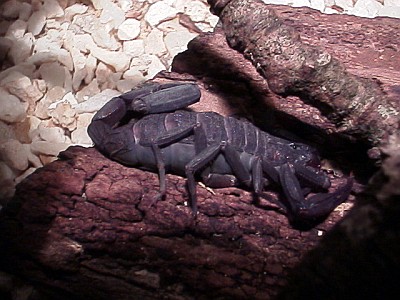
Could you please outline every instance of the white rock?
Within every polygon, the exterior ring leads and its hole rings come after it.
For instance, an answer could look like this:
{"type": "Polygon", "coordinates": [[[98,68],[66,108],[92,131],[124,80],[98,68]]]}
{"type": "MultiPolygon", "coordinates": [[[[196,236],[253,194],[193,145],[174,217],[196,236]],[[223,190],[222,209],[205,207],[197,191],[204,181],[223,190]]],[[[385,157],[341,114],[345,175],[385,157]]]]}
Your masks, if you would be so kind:
{"type": "Polygon", "coordinates": [[[118,28],[118,27],[125,19],[125,12],[116,4],[108,0],[102,0],[105,2],[109,2],[103,6],[102,12],[100,16],[100,22],[104,24],[107,22],[111,29],[118,28]]]}
{"type": "Polygon", "coordinates": [[[152,26],[156,26],[157,25],[163,21],[168,20],[173,18],[177,15],[178,11],[174,8],[168,5],[164,2],[162,0],[151,5],[145,16],[145,20],[152,26]]]}
{"type": "Polygon", "coordinates": [[[78,90],[82,82],[87,75],[87,71],[85,67],[86,65],[86,58],[78,49],[73,47],[70,51],[71,55],[73,59],[74,69],[74,71],[72,79],[72,87],[74,91],[78,90]]]}
{"type": "Polygon", "coordinates": [[[46,23],[46,15],[44,11],[42,10],[38,10],[40,11],[34,11],[30,17],[28,21],[28,31],[32,33],[35,36],[41,33],[46,23]]]}
{"type": "Polygon", "coordinates": [[[98,84],[97,79],[93,79],[88,85],[79,90],[76,94],[76,98],[78,102],[79,103],[84,101],[97,94],[101,92],[98,84]]]}
{"type": "Polygon", "coordinates": [[[70,145],[69,143],[56,143],[44,141],[33,141],[31,145],[31,150],[33,154],[40,155],[45,155],[56,156],[62,151],[66,150],[70,145]]]}
{"type": "Polygon", "coordinates": [[[74,16],[71,24],[69,27],[69,31],[73,32],[74,33],[81,33],[82,31],[90,34],[96,30],[102,29],[103,30],[105,29],[104,26],[100,27],[100,22],[98,18],[97,18],[95,14],[83,14],[81,15],[76,15],[74,16]]]}
{"type": "Polygon", "coordinates": [[[68,68],[63,69],[65,70],[65,79],[64,86],[65,90],[69,92],[73,91],[73,81],[72,74],[66,69],[68,68]]]}
{"type": "Polygon", "coordinates": [[[12,39],[4,37],[0,37],[0,61],[4,61],[5,58],[10,48],[12,47],[13,43],[12,39]]]}
{"type": "Polygon", "coordinates": [[[38,85],[33,84],[30,78],[19,72],[12,72],[5,78],[0,81],[0,85],[7,89],[10,94],[17,96],[21,100],[33,104],[43,97],[43,90],[40,89],[38,85]]]}
{"type": "Polygon", "coordinates": [[[34,65],[30,63],[21,63],[21,64],[14,66],[11,67],[1,72],[0,73],[0,80],[1,80],[9,75],[10,73],[15,72],[19,72],[31,78],[35,77],[33,76],[34,72],[36,69],[35,65],[34,65]]]}
{"type": "Polygon", "coordinates": [[[79,114],[86,113],[92,113],[97,112],[101,108],[109,101],[114,97],[120,95],[121,93],[117,91],[109,89],[106,89],[100,93],[90,98],[86,101],[78,104],[74,106],[75,111],[79,114]]]}
{"type": "Polygon", "coordinates": [[[50,50],[43,50],[34,54],[27,59],[27,63],[34,65],[41,65],[45,63],[53,62],[57,62],[57,61],[65,66],[68,70],[72,70],[73,68],[73,64],[71,55],[67,50],[63,49],[52,49],[50,50]]]}
{"type": "Polygon", "coordinates": [[[127,92],[131,90],[139,84],[143,82],[145,80],[138,79],[140,80],[136,80],[133,78],[128,78],[130,79],[125,79],[119,80],[116,84],[117,90],[123,93],[127,92]]]}
{"type": "Polygon", "coordinates": [[[19,122],[25,119],[27,106],[26,106],[15,96],[10,94],[2,88],[0,88],[0,120],[9,123],[14,123],[19,122]]]}
{"type": "Polygon", "coordinates": [[[130,0],[117,0],[117,2],[121,8],[125,13],[131,10],[132,5],[132,1],[130,0]]]}
{"type": "Polygon", "coordinates": [[[60,17],[64,15],[64,11],[60,5],[56,0],[44,0],[43,8],[46,13],[46,17],[49,18],[55,18],[60,17]]]}
{"type": "Polygon", "coordinates": [[[46,34],[38,38],[35,43],[34,48],[34,52],[38,52],[48,50],[60,50],[63,43],[62,40],[62,35],[60,31],[55,29],[51,29],[46,32],[46,34]]]}
{"type": "Polygon", "coordinates": [[[209,14],[211,15],[208,15],[206,19],[204,20],[210,24],[210,26],[212,29],[215,28],[215,27],[219,21],[219,17],[209,14]]]}
{"type": "Polygon", "coordinates": [[[138,57],[136,57],[132,58],[131,63],[129,69],[130,72],[139,72],[143,74],[143,75],[147,73],[148,67],[150,64],[152,60],[152,55],[146,54],[145,54],[138,57]]]}
{"type": "Polygon", "coordinates": [[[36,155],[31,152],[31,148],[30,144],[23,144],[23,145],[28,156],[28,161],[30,166],[32,166],[36,168],[42,167],[43,165],[39,158],[36,155]]]}
{"type": "Polygon", "coordinates": [[[86,59],[85,70],[86,68],[86,73],[87,73],[84,80],[86,84],[90,84],[93,80],[95,75],[95,71],[97,66],[97,59],[93,56],[90,54],[89,54],[86,59]]]}
{"type": "Polygon", "coordinates": [[[92,141],[87,132],[87,128],[81,127],[82,128],[78,128],[71,133],[71,141],[73,144],[85,146],[90,146],[93,144],[92,141]]]}
{"type": "Polygon", "coordinates": [[[18,17],[19,15],[19,13],[21,2],[20,2],[16,0],[9,0],[2,5],[2,10],[1,15],[6,18],[14,19],[18,17]]]}
{"type": "Polygon", "coordinates": [[[162,23],[157,26],[157,28],[161,30],[165,33],[170,32],[174,32],[174,31],[178,32],[183,31],[187,31],[187,28],[180,24],[178,18],[174,18],[176,19],[169,20],[162,23]]]}
{"type": "Polygon", "coordinates": [[[102,62],[99,62],[96,69],[95,74],[95,76],[98,82],[99,86],[101,86],[109,80],[113,73],[113,70],[107,65],[102,62]]]}
{"type": "Polygon", "coordinates": [[[144,77],[147,79],[152,79],[155,75],[161,71],[166,70],[166,68],[165,66],[157,56],[153,55],[152,58],[152,60],[148,67],[147,75],[144,77]]]}
{"type": "MultiPolygon", "coordinates": [[[[290,6],[297,7],[305,7],[303,6],[309,7],[313,4],[310,3],[310,0],[293,0],[292,5],[290,6]]],[[[322,6],[323,9],[325,7],[324,2],[325,1],[320,1],[322,6]]],[[[311,0],[311,2],[315,2],[315,0],[311,0]]],[[[315,4],[318,5],[318,4],[319,3],[315,4]]],[[[318,9],[320,8],[315,8],[318,9]]]]}
{"type": "MultiPolygon", "coordinates": [[[[42,119],[47,119],[50,117],[49,112],[49,108],[52,103],[55,103],[61,101],[66,94],[67,93],[65,89],[64,88],[59,86],[54,86],[56,87],[51,88],[45,95],[37,104],[34,113],[36,117],[42,119]]],[[[33,125],[31,127],[37,125],[39,124],[32,124],[33,125]]],[[[33,118],[31,121],[35,120],[36,118],[33,118]]]]}
{"type": "Polygon", "coordinates": [[[8,53],[8,55],[11,61],[16,65],[17,65],[25,61],[31,54],[31,52],[33,44],[33,36],[32,34],[28,32],[22,38],[15,41],[14,42],[10,49],[8,53]]]}
{"type": "Polygon", "coordinates": [[[363,1],[357,1],[354,6],[355,7],[348,12],[357,16],[372,18],[378,15],[378,11],[384,6],[378,2],[374,0],[365,0],[363,1]]]}
{"type": "Polygon", "coordinates": [[[47,84],[50,88],[56,86],[64,86],[65,78],[65,73],[64,66],[60,65],[60,63],[56,62],[51,62],[47,63],[43,63],[39,68],[38,71],[42,79],[46,81],[47,84]]]}
{"type": "Polygon", "coordinates": [[[134,40],[130,41],[124,41],[123,44],[123,52],[132,57],[137,57],[143,54],[144,54],[144,41],[142,40],[134,40]]]}
{"type": "Polygon", "coordinates": [[[38,134],[41,140],[50,142],[59,143],[65,143],[67,140],[63,129],[59,127],[48,127],[41,124],[40,124],[38,128],[38,134]]]}
{"type": "Polygon", "coordinates": [[[101,10],[106,6],[107,6],[108,1],[102,0],[89,0],[92,2],[93,6],[96,10],[101,10]]]}
{"type": "MultiPolygon", "coordinates": [[[[66,103],[70,105],[70,106],[74,106],[74,105],[78,104],[78,102],[75,96],[76,95],[71,92],[67,92],[69,93],[66,93],[60,102],[65,104],[66,103]]],[[[53,107],[53,105],[50,105],[49,109],[54,109],[59,104],[57,103],[58,104],[53,107]]]]}
{"type": "Polygon", "coordinates": [[[162,55],[166,53],[167,51],[163,39],[163,32],[159,30],[155,27],[147,36],[144,40],[145,46],[145,53],[149,54],[162,55]]]}
{"type": "Polygon", "coordinates": [[[42,121],[38,118],[34,116],[29,116],[28,120],[29,124],[29,130],[28,134],[30,139],[33,140],[37,140],[38,134],[38,128],[42,121]]]}
{"type": "Polygon", "coordinates": [[[46,26],[47,29],[56,29],[59,31],[63,30],[61,28],[61,24],[60,22],[55,20],[56,19],[47,19],[46,26]]]}
{"type": "Polygon", "coordinates": [[[19,19],[22,20],[27,21],[31,15],[32,13],[32,8],[31,4],[26,2],[22,2],[20,6],[19,15],[19,19]]]}
{"type": "Polygon", "coordinates": [[[19,184],[21,182],[27,177],[33,173],[36,169],[37,168],[31,167],[29,168],[24,172],[22,174],[15,178],[14,182],[16,183],[14,184],[19,184]]]}
{"type": "Polygon", "coordinates": [[[65,19],[68,20],[72,20],[73,17],[78,14],[83,14],[88,10],[88,6],[85,5],[80,3],[76,3],[66,8],[64,14],[65,12],[65,19]]]}
{"type": "Polygon", "coordinates": [[[379,16],[383,16],[396,18],[400,17],[400,6],[382,6],[384,7],[380,8],[377,14],[379,16]]]}
{"type": "Polygon", "coordinates": [[[188,31],[183,31],[179,32],[168,32],[164,39],[166,47],[171,57],[173,57],[177,54],[186,50],[188,42],[198,35],[197,34],[191,33],[188,31]]]}
{"type": "Polygon", "coordinates": [[[125,41],[128,40],[132,40],[139,36],[141,28],[140,21],[130,18],[131,19],[127,19],[120,24],[118,28],[118,38],[125,41]]]}
{"type": "Polygon", "coordinates": [[[128,70],[123,74],[123,78],[126,79],[130,79],[134,81],[135,82],[141,83],[145,81],[145,79],[143,75],[140,71],[134,70],[128,70]]]}
{"type": "Polygon", "coordinates": [[[81,113],[83,114],[79,114],[78,117],[77,124],[78,128],[83,127],[88,127],[91,122],[92,119],[94,115],[94,113],[81,113]]]}
{"type": "Polygon", "coordinates": [[[5,123],[1,121],[0,122],[0,144],[7,140],[12,139],[16,139],[16,135],[11,126],[9,126],[5,123]]]}
{"type": "Polygon", "coordinates": [[[0,156],[5,163],[11,168],[16,170],[23,171],[27,169],[29,165],[28,158],[28,153],[22,143],[17,140],[12,139],[5,142],[0,145],[0,156]]]}
{"type": "Polygon", "coordinates": [[[389,6],[400,7],[400,2],[397,0],[385,0],[384,3],[385,6],[389,6]]]}
{"type": "Polygon", "coordinates": [[[130,57],[126,54],[122,52],[118,51],[110,51],[97,47],[93,47],[90,49],[92,55],[101,61],[114,67],[117,72],[124,71],[129,67],[130,59],[130,57]]]}
{"type": "Polygon", "coordinates": [[[87,34],[75,34],[71,31],[67,31],[65,34],[63,43],[63,47],[72,53],[72,49],[75,48],[79,50],[80,52],[85,53],[89,53],[89,49],[96,47],[97,47],[91,35],[87,34]]]}
{"type": "Polygon", "coordinates": [[[335,0],[335,4],[340,7],[344,9],[344,10],[348,10],[352,8],[353,8],[354,4],[353,0],[335,0]]]}
{"type": "Polygon", "coordinates": [[[337,14],[341,12],[337,11],[339,10],[333,9],[330,7],[325,7],[324,11],[322,12],[325,14],[337,14]]]}
{"type": "Polygon", "coordinates": [[[76,129],[77,118],[77,114],[74,108],[72,108],[71,104],[67,102],[61,102],[63,103],[59,103],[56,107],[50,114],[54,123],[54,124],[59,125],[63,128],[67,129],[70,131],[72,131],[76,129]]]}
{"type": "MultiPolygon", "coordinates": [[[[13,171],[4,161],[0,161],[0,186],[4,186],[2,185],[7,181],[8,181],[12,182],[15,177],[15,175],[13,171]]],[[[1,196],[1,191],[0,194],[1,196]]]]}
{"type": "Polygon", "coordinates": [[[178,10],[184,13],[189,16],[192,21],[196,22],[200,22],[205,20],[208,15],[210,15],[209,6],[208,6],[204,3],[197,1],[191,1],[180,0],[176,1],[175,6],[178,10]]]}
{"type": "MultiPolygon", "coordinates": [[[[112,36],[107,30],[96,30],[92,33],[92,37],[94,41],[99,47],[104,48],[110,50],[116,50],[120,48],[120,45],[115,38],[113,34],[112,36]]],[[[101,26],[102,25],[98,26],[101,27],[101,26]]]]}
{"type": "Polygon", "coordinates": [[[262,2],[264,2],[266,4],[272,4],[283,5],[287,5],[292,1],[286,0],[262,0],[262,2]]]}
{"type": "Polygon", "coordinates": [[[15,40],[15,39],[19,39],[23,37],[27,29],[28,25],[25,21],[17,19],[17,20],[12,23],[9,27],[5,35],[5,37],[11,38],[15,40]]]}
{"type": "MultiPolygon", "coordinates": [[[[110,27],[101,23],[99,18],[98,18],[93,14],[85,14],[81,15],[76,15],[73,20],[72,24],[79,27],[79,29],[69,30],[69,32],[74,31],[78,33],[83,31],[89,34],[95,43],[99,46],[106,49],[113,50],[119,49],[120,45],[119,44],[114,37],[114,35],[111,35],[110,32],[111,28],[107,28],[110,27]]],[[[76,43],[73,36],[72,35],[73,42],[76,43]]]]}
{"type": "Polygon", "coordinates": [[[310,7],[311,7],[318,10],[323,11],[325,7],[325,5],[324,1],[316,0],[310,0],[310,7]]]}

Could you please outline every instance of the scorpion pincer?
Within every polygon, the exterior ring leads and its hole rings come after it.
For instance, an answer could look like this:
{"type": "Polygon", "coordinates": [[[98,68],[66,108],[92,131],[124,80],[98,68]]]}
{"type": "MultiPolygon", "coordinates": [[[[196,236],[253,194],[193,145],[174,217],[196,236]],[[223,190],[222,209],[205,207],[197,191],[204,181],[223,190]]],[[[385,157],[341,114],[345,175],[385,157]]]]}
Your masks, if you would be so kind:
{"type": "Polygon", "coordinates": [[[337,206],[348,198],[354,181],[350,177],[346,183],[331,193],[326,192],[308,196],[308,192],[326,190],[330,187],[330,181],[325,172],[319,169],[319,158],[315,150],[306,144],[285,140],[262,131],[249,122],[230,117],[225,117],[213,112],[195,112],[182,109],[200,100],[201,94],[197,85],[184,83],[170,83],[164,84],[149,83],[112,99],[96,113],[88,129],[88,133],[97,148],[108,157],[123,164],[145,170],[158,172],[160,184],[160,195],[164,196],[166,191],[165,178],[166,172],[186,177],[191,210],[197,214],[196,179],[200,178],[203,183],[212,188],[242,186],[252,189],[258,196],[271,181],[281,186],[284,196],[281,204],[293,226],[311,224],[324,218],[337,206]]]}

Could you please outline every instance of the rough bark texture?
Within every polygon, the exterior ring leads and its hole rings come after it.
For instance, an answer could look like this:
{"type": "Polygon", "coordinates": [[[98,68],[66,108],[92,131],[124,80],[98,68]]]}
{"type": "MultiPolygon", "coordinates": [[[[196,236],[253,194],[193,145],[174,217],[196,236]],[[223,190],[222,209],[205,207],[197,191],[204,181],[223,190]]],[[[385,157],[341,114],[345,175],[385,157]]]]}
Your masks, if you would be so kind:
{"type": "MultiPolygon", "coordinates": [[[[58,160],[37,171],[18,186],[15,198],[1,218],[1,251],[0,264],[3,270],[19,274],[47,291],[51,288],[59,288],[70,293],[67,299],[210,299],[219,297],[233,299],[270,299],[284,283],[287,271],[294,267],[304,253],[316,245],[320,235],[342,216],[338,210],[318,229],[302,233],[289,227],[286,217],[275,210],[268,209],[268,202],[262,201],[259,207],[254,206],[251,194],[239,189],[218,189],[215,195],[202,188],[198,188],[200,214],[195,219],[185,203],[187,199],[184,179],[169,175],[167,199],[150,206],[158,192],[158,177],[154,174],[125,167],[106,158],[93,148],[70,147],[58,160]]],[[[56,296],[50,299],[60,299],[60,293],[56,296]]]]}
{"type": "MultiPolygon", "coordinates": [[[[337,131],[350,137],[365,141],[372,147],[386,144],[389,136],[399,128],[400,108],[398,101],[399,94],[398,86],[394,89],[395,97],[393,98],[380,88],[378,83],[370,79],[366,79],[349,72],[344,64],[329,51],[334,45],[324,47],[328,35],[327,28],[335,31],[334,38],[335,43],[346,42],[361,44],[371,52],[380,52],[379,60],[389,54],[389,62],[400,61],[397,41],[400,39],[400,26],[397,20],[392,21],[386,18],[363,22],[362,28],[357,28],[354,23],[360,24],[355,17],[341,16],[322,16],[317,12],[307,8],[299,9],[290,9],[268,5],[256,0],[209,1],[210,4],[215,13],[219,15],[224,32],[230,45],[245,55],[257,68],[260,74],[267,79],[270,89],[279,95],[298,95],[321,109],[328,118],[335,124],[337,131]],[[383,38],[376,34],[376,30],[385,26],[383,38]],[[373,29],[373,39],[360,40],[369,35],[368,29],[373,29]],[[343,37],[337,38],[340,32],[344,32],[343,37]],[[370,41],[380,41],[369,46],[370,41]],[[303,42],[300,36],[306,36],[303,42]],[[277,14],[274,8],[280,10],[277,14]],[[314,38],[319,35],[319,40],[314,38]],[[321,22],[327,21],[321,26],[321,22]]],[[[396,68],[389,69],[386,75],[400,77],[396,68]]],[[[346,50],[345,55],[353,55],[346,50]]]]}
{"type": "MultiPolygon", "coordinates": [[[[94,149],[73,147],[61,154],[60,159],[35,172],[18,186],[16,196],[0,217],[0,268],[31,281],[48,294],[50,299],[159,299],[271,299],[282,289],[281,299],[301,299],[305,295],[310,298],[342,299],[351,291],[353,299],[361,299],[365,294],[376,295],[398,290],[393,281],[399,276],[399,201],[398,148],[387,149],[388,158],[367,192],[358,197],[356,208],[326,236],[289,278],[287,287],[287,275],[309,250],[314,248],[321,240],[320,235],[331,228],[344,214],[338,209],[323,224],[305,233],[290,228],[285,215],[263,198],[257,207],[250,193],[239,189],[216,189],[215,194],[198,187],[200,213],[195,220],[185,204],[187,197],[184,178],[167,176],[168,190],[166,200],[150,206],[158,192],[157,175],[122,166],[105,158],[94,149]]],[[[272,61],[260,60],[265,66],[273,66],[283,83],[275,84],[267,75],[265,80],[241,54],[229,48],[223,32],[204,34],[190,43],[189,50],[174,61],[174,70],[190,74],[162,73],[157,80],[196,80],[202,91],[202,101],[193,109],[217,111],[226,115],[237,113],[252,117],[257,124],[279,134],[292,137],[292,132],[303,138],[307,137],[322,148],[327,145],[334,159],[339,151],[355,151],[357,158],[365,157],[361,149],[338,137],[340,133],[350,134],[337,121],[342,111],[332,114],[338,107],[347,109],[343,94],[321,94],[311,90],[296,91],[292,97],[284,94],[306,82],[315,89],[314,73],[306,72],[303,79],[293,84],[286,73],[291,64],[282,59],[282,69],[272,61]],[[327,118],[311,105],[322,101],[329,106],[327,118]],[[307,105],[297,97],[308,93],[314,96],[307,105]],[[270,81],[275,92],[282,86],[287,90],[278,96],[267,87],[270,81]]],[[[394,40],[396,23],[387,19],[380,21],[344,16],[324,16],[311,10],[276,7],[287,22],[298,29],[307,45],[321,45],[337,56],[341,63],[331,59],[327,66],[345,66],[353,74],[341,73],[360,88],[364,86],[355,75],[379,79],[376,91],[384,106],[399,94],[400,77],[395,64],[399,62],[399,39],[394,40]],[[368,47],[372,39],[376,49],[368,47]],[[348,26],[344,35],[341,26],[348,26]],[[392,35],[391,47],[386,46],[392,35]]],[[[375,146],[374,139],[391,126],[386,127],[394,114],[385,119],[376,118],[376,124],[371,124],[371,135],[357,124],[365,111],[354,109],[355,115],[348,113],[342,121],[354,118],[355,137],[366,137],[375,146]]],[[[338,160],[334,160],[341,168],[353,170],[356,175],[369,174],[359,164],[357,169],[338,160]]],[[[275,201],[279,195],[268,191],[267,197],[275,201]]],[[[333,190],[342,180],[333,179],[333,190]]],[[[219,1],[221,9],[229,1],[219,1]]],[[[371,105],[378,105],[375,98],[371,98],[371,105]]],[[[292,70],[293,78],[300,75],[292,70]]],[[[255,20],[250,14],[247,20],[255,20]]]]}
{"type": "Polygon", "coordinates": [[[399,284],[400,272],[400,190],[399,186],[400,178],[400,138],[398,137],[390,144],[394,145],[384,150],[388,158],[384,161],[381,171],[377,173],[364,193],[358,196],[356,204],[343,220],[331,231],[326,235],[317,247],[308,253],[301,263],[289,277],[289,283],[285,286],[277,299],[284,300],[311,299],[396,299],[400,297],[400,288],[399,284]]]}

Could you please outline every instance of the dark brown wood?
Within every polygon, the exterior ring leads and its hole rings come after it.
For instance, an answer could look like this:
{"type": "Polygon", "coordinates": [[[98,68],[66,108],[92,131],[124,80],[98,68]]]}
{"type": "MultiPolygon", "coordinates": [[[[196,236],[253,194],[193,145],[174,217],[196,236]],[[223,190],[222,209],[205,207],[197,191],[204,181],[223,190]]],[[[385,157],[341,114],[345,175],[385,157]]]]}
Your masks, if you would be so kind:
{"type": "Polygon", "coordinates": [[[219,189],[214,194],[198,186],[199,204],[199,213],[196,219],[185,204],[187,197],[184,180],[176,176],[168,176],[168,188],[166,200],[152,204],[158,192],[158,179],[156,175],[123,166],[106,158],[93,148],[71,147],[60,155],[60,159],[40,169],[18,185],[15,198],[1,218],[0,265],[2,269],[19,275],[46,291],[52,287],[70,293],[70,298],[97,299],[208,299],[220,297],[235,299],[268,299],[277,293],[278,288],[284,284],[286,274],[300,259],[341,216],[342,212],[337,211],[323,224],[307,233],[292,229],[288,224],[286,217],[273,208],[264,199],[258,207],[254,205],[251,193],[238,189],[219,189]]]}
{"type": "Polygon", "coordinates": [[[358,196],[356,204],[346,217],[325,236],[317,247],[308,253],[301,263],[289,276],[288,284],[282,290],[277,300],[318,299],[396,299],[400,297],[399,277],[400,273],[400,192],[399,188],[400,176],[400,139],[396,138],[391,147],[385,149],[385,154],[389,156],[384,162],[380,171],[374,176],[365,192],[358,196]]]}
{"type": "Polygon", "coordinates": [[[296,9],[266,5],[262,1],[254,0],[209,1],[210,5],[219,16],[226,36],[230,46],[240,51],[256,66],[260,74],[267,79],[270,90],[281,95],[296,95],[318,107],[335,125],[337,132],[368,143],[371,147],[387,144],[389,136],[398,130],[400,114],[398,99],[399,70],[400,53],[399,55],[400,25],[398,21],[385,18],[368,20],[347,16],[324,16],[314,10],[306,8],[296,9]],[[388,80],[395,83],[393,90],[384,91],[375,79],[378,72],[382,78],[395,76],[388,80]],[[367,69],[361,70],[357,65],[360,61],[367,69]],[[378,64],[386,57],[387,64],[378,64]],[[340,59],[344,57],[348,64],[344,64],[340,59]],[[359,75],[370,77],[367,80],[359,75]],[[351,65],[350,71],[346,68],[351,65]],[[375,68],[369,73],[371,67],[375,68]],[[394,98],[389,94],[394,93],[394,98]],[[347,44],[351,44],[348,50],[347,44]],[[357,72],[351,72],[354,68],[357,72]]]}

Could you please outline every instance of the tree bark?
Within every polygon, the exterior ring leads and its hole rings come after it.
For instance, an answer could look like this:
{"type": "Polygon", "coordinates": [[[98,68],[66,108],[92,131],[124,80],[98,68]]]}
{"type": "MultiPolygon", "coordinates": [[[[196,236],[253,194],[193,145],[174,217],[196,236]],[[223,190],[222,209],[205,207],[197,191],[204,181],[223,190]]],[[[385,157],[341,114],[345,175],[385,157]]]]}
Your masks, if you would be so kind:
{"type": "MultiPolygon", "coordinates": [[[[317,12],[307,8],[291,9],[269,5],[257,0],[209,0],[210,7],[220,18],[229,45],[239,51],[254,64],[261,75],[267,79],[269,87],[274,93],[285,96],[290,95],[300,96],[304,100],[319,108],[335,125],[337,132],[365,142],[371,147],[385,145],[388,141],[389,136],[399,129],[400,107],[397,99],[399,95],[398,87],[394,88],[395,97],[393,98],[374,81],[370,73],[369,78],[364,78],[347,70],[345,64],[339,60],[343,55],[335,58],[330,48],[343,49],[340,45],[325,45],[330,35],[335,44],[344,42],[355,43],[373,53],[370,58],[378,56],[380,61],[384,55],[388,55],[388,62],[396,63],[397,67],[390,68],[386,75],[399,77],[398,66],[400,59],[398,44],[400,28],[398,21],[385,18],[360,22],[356,17],[344,16],[322,16],[317,12]],[[377,37],[375,31],[385,25],[383,37],[377,37]],[[369,48],[368,41],[373,41],[373,46],[369,48]],[[372,37],[368,40],[362,40],[363,37],[372,37]],[[332,35],[326,29],[336,32],[332,35]],[[356,28],[362,22],[362,28],[356,28]],[[367,31],[373,31],[373,37],[367,31]],[[303,42],[300,36],[306,37],[303,42]],[[315,39],[319,35],[319,40],[315,39]]],[[[366,61],[366,65],[378,64],[373,61],[366,61]]],[[[360,48],[361,54],[367,53],[360,48]]],[[[352,54],[345,50],[345,55],[352,54]]],[[[349,60],[353,63],[353,57],[349,60]]]]}
{"type": "MultiPolygon", "coordinates": [[[[264,200],[258,206],[254,205],[252,194],[239,189],[218,189],[214,194],[198,186],[199,213],[196,219],[185,203],[187,199],[184,179],[176,176],[168,176],[166,200],[152,204],[158,192],[158,177],[154,174],[123,166],[106,158],[93,148],[71,147],[60,155],[60,159],[40,169],[18,185],[15,198],[3,213],[1,220],[0,264],[3,270],[23,276],[45,292],[56,288],[68,293],[66,299],[211,299],[220,297],[234,299],[270,299],[284,283],[286,274],[300,259],[304,253],[314,247],[321,235],[331,227],[341,216],[342,212],[337,211],[323,224],[306,233],[291,229],[285,216],[274,209],[264,200]]],[[[59,290],[50,299],[61,299],[59,290]]]]}
{"type": "Polygon", "coordinates": [[[387,156],[380,171],[374,176],[366,190],[358,196],[356,204],[343,220],[332,229],[321,241],[317,247],[308,253],[302,261],[288,277],[288,283],[282,290],[277,299],[282,300],[311,299],[396,299],[400,297],[399,277],[400,273],[400,191],[399,187],[400,177],[400,138],[396,136],[396,141],[392,141],[391,146],[384,150],[387,156]]]}

